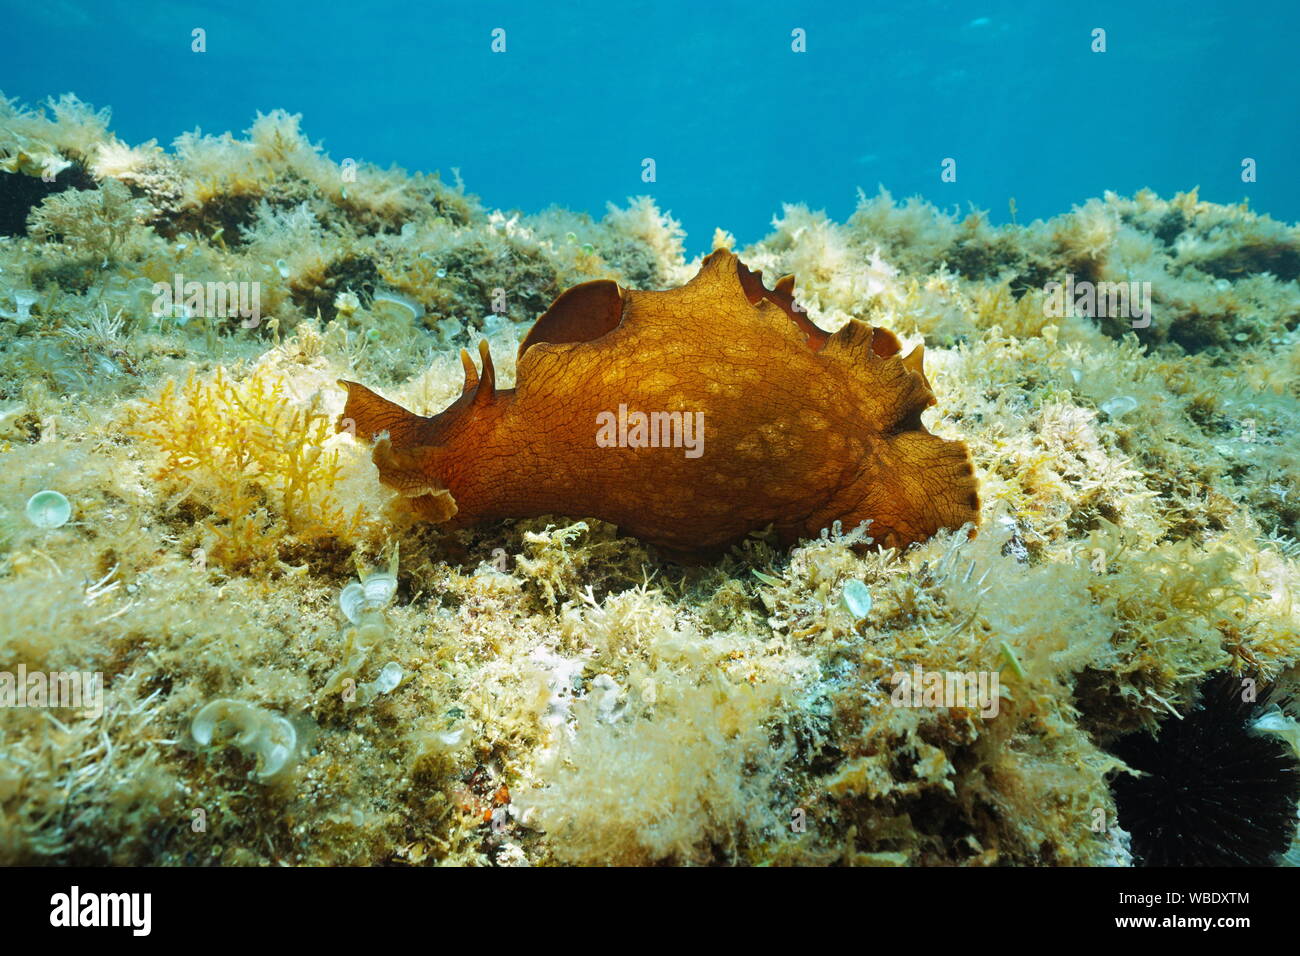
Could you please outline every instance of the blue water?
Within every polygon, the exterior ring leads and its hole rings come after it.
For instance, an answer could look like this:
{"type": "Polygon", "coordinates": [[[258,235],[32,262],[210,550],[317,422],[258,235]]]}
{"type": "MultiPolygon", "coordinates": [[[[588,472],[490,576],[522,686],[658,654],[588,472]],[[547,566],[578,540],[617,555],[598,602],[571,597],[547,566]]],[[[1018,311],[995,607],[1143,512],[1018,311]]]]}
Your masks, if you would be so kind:
{"type": "Polygon", "coordinates": [[[113,110],[115,131],[125,140],[169,142],[183,130],[242,131],[260,108],[304,113],[304,130],[331,154],[424,170],[459,168],[468,187],[492,207],[536,211],[553,204],[603,214],[606,202],[646,193],[683,222],[691,251],[708,249],[715,225],[732,231],[742,244],[762,237],[783,202],[802,202],[842,219],[853,210],[858,186],[873,194],[881,183],[897,197],[919,194],[945,207],[976,205],[1003,223],[1014,196],[1020,222],[1055,214],[1108,189],[1127,194],[1147,185],[1164,195],[1199,185],[1203,199],[1250,204],[1283,220],[1300,220],[1300,80],[1295,69],[1300,2],[966,3],[633,2],[311,3],[167,3],[4,0],[0,48],[0,89],[29,103],[66,91],[113,110]],[[190,53],[192,28],[206,29],[208,53],[190,53]],[[940,181],[940,162],[949,156],[957,161],[957,182],[940,181]],[[1107,53],[1089,50],[1094,27],[1107,29],[1107,53]],[[1241,182],[1242,158],[1257,160],[1258,182],[1241,182]],[[491,52],[491,30],[506,30],[506,53],[491,52]],[[806,30],[807,53],[791,52],[793,29],[806,30]],[[643,159],[655,159],[656,182],[642,182],[643,159]]]}

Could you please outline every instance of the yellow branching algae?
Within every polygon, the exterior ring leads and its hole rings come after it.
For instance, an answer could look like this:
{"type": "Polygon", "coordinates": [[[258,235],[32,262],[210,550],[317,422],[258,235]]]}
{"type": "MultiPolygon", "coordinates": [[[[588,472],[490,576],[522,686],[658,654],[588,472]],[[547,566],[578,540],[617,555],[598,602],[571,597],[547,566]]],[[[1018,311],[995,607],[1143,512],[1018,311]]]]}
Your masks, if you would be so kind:
{"type": "Polygon", "coordinates": [[[0,97],[0,177],[23,177],[0,244],[0,771],[0,862],[106,864],[532,864],[1123,865],[1134,862],[1113,793],[1128,771],[1117,744],[1189,715],[1213,674],[1259,687],[1249,732],[1286,746],[1300,717],[1300,457],[1300,258],[1296,227],[1196,196],[1105,195],[1026,227],[865,194],[847,222],[788,205],[766,238],[734,253],[770,276],[798,274],[797,304],[831,333],[855,319],[891,331],[906,353],[925,339],[926,375],[943,399],[924,427],[967,444],[981,488],[979,536],[946,531],[905,550],[873,547],[871,525],[829,528],[789,546],[762,529],[706,562],[685,566],[590,514],[551,515],[454,530],[414,522],[377,480],[368,446],[333,427],[345,400],[334,380],[368,381],[390,401],[427,416],[459,398],[465,377],[458,350],[490,341],[500,388],[513,386],[520,338],[563,288],[602,278],[639,291],[678,287],[699,270],[675,221],[644,196],[594,217],[555,208],[533,216],[486,209],[456,183],[358,163],[354,182],[283,110],[257,116],[244,135],[185,133],[168,148],[115,139],[106,113],[66,96],[34,111],[0,97]],[[260,316],[156,300],[181,283],[258,284],[260,316]],[[1087,308],[1056,308],[1066,283],[1150,282],[1122,311],[1113,286],[1087,308]],[[67,521],[29,521],[27,502],[46,491],[70,502],[67,521]]]}
{"type": "Polygon", "coordinates": [[[292,383],[283,373],[264,365],[236,383],[222,367],[203,380],[192,374],[182,385],[169,380],[156,397],[142,401],[140,411],[132,413],[131,433],[148,440],[162,451],[165,459],[154,477],[183,498],[195,498],[214,513],[203,525],[211,534],[208,555],[214,560],[236,566],[275,557],[278,545],[288,534],[304,544],[325,536],[351,545],[376,532],[377,517],[345,491],[341,457],[352,450],[332,447],[330,419],[318,395],[296,403],[291,397],[292,383]]]}

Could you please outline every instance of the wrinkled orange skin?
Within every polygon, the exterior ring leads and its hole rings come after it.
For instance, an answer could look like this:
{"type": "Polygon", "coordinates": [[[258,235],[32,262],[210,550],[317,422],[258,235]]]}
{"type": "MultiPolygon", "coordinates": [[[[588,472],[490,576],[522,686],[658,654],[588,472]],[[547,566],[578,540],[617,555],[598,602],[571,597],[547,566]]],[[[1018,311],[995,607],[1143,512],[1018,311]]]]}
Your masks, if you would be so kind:
{"type": "Polygon", "coordinates": [[[406,496],[419,515],[459,528],[485,520],[553,514],[603,519],[650,543],[685,555],[711,552],[772,524],[785,544],[816,535],[838,519],[846,531],[867,520],[876,543],[897,548],[925,539],[941,528],[978,523],[979,501],[970,455],[962,443],[933,437],[921,423],[921,412],[936,401],[923,372],[921,346],[902,358],[894,334],[854,320],[833,335],[816,327],[792,303],[793,278],[785,277],[771,291],[726,249],[706,257],[696,278],[680,288],[659,292],[627,291],[608,281],[585,282],[561,294],[520,345],[515,390],[498,390],[486,342],[480,343],[483,374],[462,351],[467,380],[462,395],[439,415],[423,419],[355,383],[343,382],[350,394],[338,428],[378,441],[373,452],[382,482],[406,496]],[[599,447],[597,415],[617,412],[621,403],[633,411],[704,412],[702,455],[688,458],[681,447],[599,447]]]}

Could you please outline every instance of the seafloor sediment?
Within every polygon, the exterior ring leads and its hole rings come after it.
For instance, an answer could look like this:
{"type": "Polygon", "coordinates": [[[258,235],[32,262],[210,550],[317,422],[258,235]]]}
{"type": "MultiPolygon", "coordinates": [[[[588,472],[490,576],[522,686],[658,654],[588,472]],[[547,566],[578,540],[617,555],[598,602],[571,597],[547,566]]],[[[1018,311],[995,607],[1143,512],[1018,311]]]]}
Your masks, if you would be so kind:
{"type": "MultiPolygon", "coordinates": [[[[0,672],[103,673],[103,712],[0,706],[0,863],[291,864],[361,863],[1122,864],[1144,861],[1124,822],[1149,818],[1150,808],[1116,806],[1116,782],[1133,770],[1116,755],[1160,750],[1162,727],[1192,712],[1212,681],[1252,679],[1284,750],[1300,659],[1300,454],[1300,230],[1235,204],[1106,194],[1045,222],[1012,226],[868,194],[845,224],[788,204],[764,240],[742,249],[721,229],[714,238],[769,278],[793,272],[808,317],[829,331],[856,317],[924,346],[937,401],[926,426],[970,445],[983,500],[979,535],[948,531],[904,552],[862,550],[862,532],[843,528],[788,550],[759,533],[721,559],[686,567],[584,515],[501,522],[453,533],[413,521],[378,484],[368,448],[333,428],[345,396],[336,379],[360,380],[423,414],[440,410],[461,392],[459,349],[487,337],[507,386],[519,338],[562,289],[598,277],[643,290],[677,286],[695,273],[676,223],[645,196],[596,218],[556,208],[534,216],[488,210],[456,181],[331,161],[284,112],[259,115],[244,138],[185,133],[168,150],[116,140],[107,117],[67,95],[36,111],[0,99],[0,672]],[[891,675],[918,670],[999,675],[997,716],[966,707],[893,705],[891,675]],[[1068,277],[1079,283],[1151,283],[1150,324],[1122,315],[1049,314],[1047,289],[1068,277]],[[156,283],[257,283],[257,319],[158,306],[156,283]],[[398,581],[391,604],[349,622],[338,599],[349,582],[393,567],[398,581]],[[30,521],[27,500],[44,489],[67,496],[72,519],[53,529],[30,521]],[[208,739],[193,721],[211,703],[248,739],[208,739]]],[[[1283,850],[1234,839],[1231,812],[1200,839],[1247,863],[1283,850]]],[[[1244,785],[1225,785],[1202,804],[1233,805],[1244,785]]]]}

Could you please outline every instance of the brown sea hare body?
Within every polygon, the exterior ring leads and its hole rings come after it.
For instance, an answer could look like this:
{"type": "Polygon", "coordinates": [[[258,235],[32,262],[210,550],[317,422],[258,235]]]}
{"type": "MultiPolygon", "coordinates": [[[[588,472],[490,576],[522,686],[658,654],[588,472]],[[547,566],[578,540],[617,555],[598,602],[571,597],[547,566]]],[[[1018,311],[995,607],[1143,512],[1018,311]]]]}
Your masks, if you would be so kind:
{"type": "Polygon", "coordinates": [[[653,544],[684,553],[710,551],[772,524],[786,543],[815,535],[838,519],[846,530],[870,519],[870,536],[883,545],[900,547],[978,519],[978,493],[966,446],[933,436],[921,424],[921,412],[936,401],[922,369],[922,346],[901,358],[895,335],[855,320],[831,335],[821,330],[794,306],[792,276],[770,290],[726,249],[706,257],[697,276],[683,287],[660,292],[629,291],[606,279],[577,285],[560,295],[520,344],[515,390],[498,390],[486,342],[480,342],[483,372],[462,352],[466,381],[462,395],[438,416],[422,418],[354,383],[342,382],[350,394],[339,427],[377,441],[373,455],[381,481],[406,496],[420,516],[459,527],[490,519],[556,514],[604,519],[653,544]]]}

